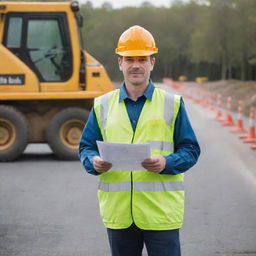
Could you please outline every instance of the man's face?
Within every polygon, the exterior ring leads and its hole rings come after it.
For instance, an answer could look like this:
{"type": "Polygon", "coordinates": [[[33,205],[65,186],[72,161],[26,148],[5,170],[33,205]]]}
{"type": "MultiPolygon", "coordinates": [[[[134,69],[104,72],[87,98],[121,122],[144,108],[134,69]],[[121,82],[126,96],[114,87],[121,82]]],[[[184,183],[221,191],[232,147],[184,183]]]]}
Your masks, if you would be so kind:
{"type": "Polygon", "coordinates": [[[149,56],[145,56],[131,57],[125,56],[123,57],[118,57],[118,62],[120,70],[123,72],[125,82],[130,84],[134,86],[147,85],[150,77],[150,74],[153,69],[155,62],[155,58],[149,56]]]}

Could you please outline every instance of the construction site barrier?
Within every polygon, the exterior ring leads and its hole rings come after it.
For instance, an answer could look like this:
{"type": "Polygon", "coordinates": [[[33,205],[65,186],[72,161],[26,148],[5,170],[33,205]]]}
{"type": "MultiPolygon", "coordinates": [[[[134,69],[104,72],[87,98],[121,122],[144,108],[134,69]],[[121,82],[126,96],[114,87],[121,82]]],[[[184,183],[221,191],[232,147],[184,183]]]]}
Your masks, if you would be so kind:
{"type": "Polygon", "coordinates": [[[253,107],[251,107],[250,110],[249,127],[247,136],[240,136],[241,139],[243,139],[243,142],[248,143],[256,143],[255,125],[254,123],[255,121],[255,108],[253,107]]]}
{"type": "Polygon", "coordinates": [[[232,97],[228,97],[227,99],[226,114],[225,118],[224,119],[221,124],[224,126],[234,126],[234,122],[232,116],[232,112],[231,114],[232,110],[231,107],[232,97]]]}
{"type": "Polygon", "coordinates": [[[223,95],[219,94],[217,96],[217,109],[214,119],[218,121],[221,121],[223,116],[222,111],[222,96],[223,95]]]}
{"type": "Polygon", "coordinates": [[[172,87],[173,89],[178,91],[182,96],[207,109],[212,111],[216,111],[214,119],[220,122],[222,126],[235,126],[229,130],[232,133],[247,133],[247,135],[243,135],[238,137],[245,143],[253,143],[250,147],[251,149],[256,150],[256,135],[255,118],[256,112],[255,107],[250,107],[249,118],[249,130],[245,129],[243,119],[243,102],[238,100],[237,112],[237,116],[236,123],[233,119],[232,114],[232,96],[228,97],[224,100],[226,100],[225,114],[223,114],[224,109],[223,106],[223,96],[220,94],[215,94],[207,92],[201,87],[197,87],[185,86],[181,83],[175,83],[172,79],[168,78],[163,79],[163,83],[168,85],[172,87]]]}
{"type": "Polygon", "coordinates": [[[229,131],[232,133],[245,133],[246,131],[245,127],[244,129],[243,118],[243,103],[242,101],[238,101],[238,108],[237,113],[238,111],[238,117],[236,127],[235,127],[229,131]]]}

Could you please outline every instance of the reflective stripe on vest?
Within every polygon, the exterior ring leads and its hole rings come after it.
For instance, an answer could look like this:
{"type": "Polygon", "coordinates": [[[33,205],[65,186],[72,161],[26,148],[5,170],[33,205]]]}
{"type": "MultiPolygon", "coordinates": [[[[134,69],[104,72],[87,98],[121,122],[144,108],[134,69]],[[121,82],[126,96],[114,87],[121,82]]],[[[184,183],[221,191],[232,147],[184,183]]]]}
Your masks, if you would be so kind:
{"type": "MultiPolygon", "coordinates": [[[[180,191],[184,190],[183,183],[184,182],[177,182],[171,181],[173,182],[134,182],[133,189],[135,191],[180,191]]],[[[98,187],[98,189],[107,192],[116,192],[127,191],[131,191],[131,183],[130,181],[128,182],[117,182],[111,183],[99,182],[98,187]]]]}
{"type": "Polygon", "coordinates": [[[108,108],[108,95],[110,94],[106,94],[101,97],[100,110],[100,118],[102,122],[102,127],[104,132],[103,135],[104,140],[106,140],[106,128],[107,124],[108,108]]]}
{"type": "Polygon", "coordinates": [[[153,150],[160,150],[172,152],[174,151],[174,144],[172,142],[160,141],[147,141],[147,143],[149,143],[152,151],[153,150]]]}
{"type": "Polygon", "coordinates": [[[165,94],[164,109],[164,117],[166,121],[167,124],[170,125],[171,125],[173,119],[174,109],[174,101],[172,95],[171,95],[167,93],[165,94]]]}
{"type": "Polygon", "coordinates": [[[131,191],[131,183],[130,181],[126,182],[120,182],[108,183],[102,182],[100,181],[98,185],[98,189],[106,192],[114,192],[127,191],[131,191]]]}

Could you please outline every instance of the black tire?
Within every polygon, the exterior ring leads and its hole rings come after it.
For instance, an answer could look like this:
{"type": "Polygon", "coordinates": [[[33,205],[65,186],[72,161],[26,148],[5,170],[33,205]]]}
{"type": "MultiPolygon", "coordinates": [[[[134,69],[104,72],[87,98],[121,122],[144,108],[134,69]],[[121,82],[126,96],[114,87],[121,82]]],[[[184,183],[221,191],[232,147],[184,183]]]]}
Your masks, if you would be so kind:
{"type": "Polygon", "coordinates": [[[85,123],[87,120],[89,115],[88,111],[80,108],[71,107],[71,108],[64,109],[57,113],[50,122],[50,123],[46,132],[46,138],[48,143],[55,155],[59,158],[63,160],[78,160],[78,150],[80,137],[82,133],[85,123]]]}
{"type": "Polygon", "coordinates": [[[28,123],[24,115],[14,107],[5,105],[0,105],[0,161],[4,162],[5,161],[12,161],[18,158],[24,151],[28,143],[29,133],[28,123]]]}

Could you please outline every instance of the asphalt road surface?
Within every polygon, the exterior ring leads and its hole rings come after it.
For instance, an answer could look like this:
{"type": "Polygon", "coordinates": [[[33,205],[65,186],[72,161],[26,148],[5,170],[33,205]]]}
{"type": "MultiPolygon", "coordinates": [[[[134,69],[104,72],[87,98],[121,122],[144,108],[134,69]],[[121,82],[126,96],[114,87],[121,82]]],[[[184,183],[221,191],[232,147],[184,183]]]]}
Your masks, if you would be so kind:
{"type": "MultiPolygon", "coordinates": [[[[29,146],[24,154],[18,161],[10,163],[0,163],[0,256],[105,256],[110,255],[105,229],[99,216],[96,191],[97,187],[97,179],[85,173],[79,161],[70,162],[60,161],[53,155],[47,145],[40,144],[29,146]]],[[[241,143],[234,134],[230,134],[227,128],[221,127],[213,118],[213,113],[185,100],[188,112],[201,146],[202,152],[199,162],[185,175],[186,197],[186,206],[184,226],[181,231],[182,256],[256,256],[256,152],[251,150],[248,145],[241,143]]]]}

